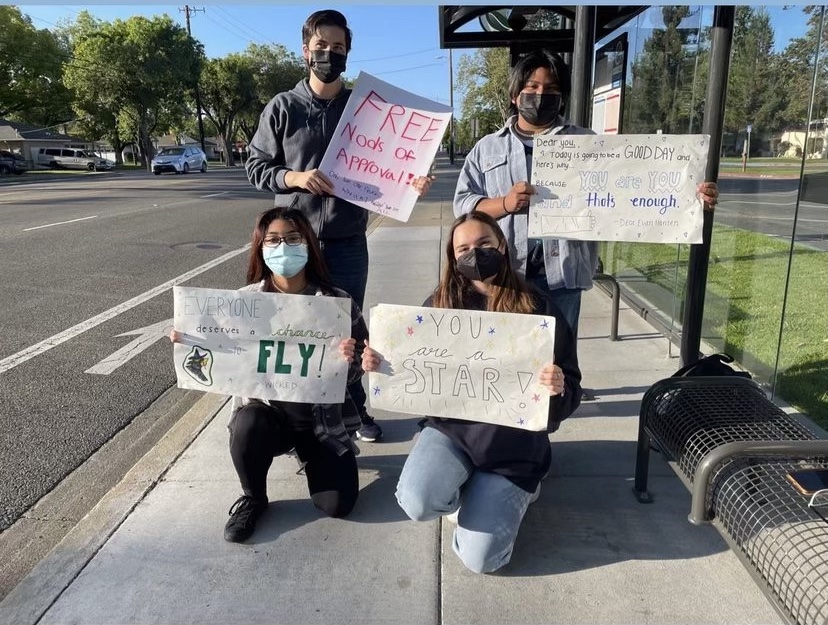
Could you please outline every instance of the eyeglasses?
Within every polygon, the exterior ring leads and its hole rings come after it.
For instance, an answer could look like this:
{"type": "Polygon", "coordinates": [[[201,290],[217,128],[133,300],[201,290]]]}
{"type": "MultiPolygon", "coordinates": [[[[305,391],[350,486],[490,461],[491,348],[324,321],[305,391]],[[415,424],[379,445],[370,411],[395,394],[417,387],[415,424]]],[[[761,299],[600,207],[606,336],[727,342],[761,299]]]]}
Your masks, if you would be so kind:
{"type": "Polygon", "coordinates": [[[296,246],[304,243],[305,239],[303,235],[297,232],[293,232],[283,236],[267,235],[264,240],[263,245],[267,247],[277,247],[283,242],[289,246],[296,246]]]}

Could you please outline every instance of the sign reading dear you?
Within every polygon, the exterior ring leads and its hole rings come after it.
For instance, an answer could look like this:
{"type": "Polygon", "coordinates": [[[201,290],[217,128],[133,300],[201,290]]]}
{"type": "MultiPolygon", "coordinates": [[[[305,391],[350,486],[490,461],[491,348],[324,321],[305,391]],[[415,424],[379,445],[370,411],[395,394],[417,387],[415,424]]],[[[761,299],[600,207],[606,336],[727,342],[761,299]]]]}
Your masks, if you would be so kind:
{"type": "Polygon", "coordinates": [[[529,213],[529,236],[585,240],[673,243],[702,243],[702,203],[695,188],[703,179],[709,146],[709,135],[546,135],[535,138],[531,183],[538,191],[532,198],[529,213]]]}
{"type": "Polygon", "coordinates": [[[335,403],[344,401],[348,363],[339,356],[338,347],[343,338],[349,338],[351,329],[350,300],[341,298],[185,287],[174,287],[174,327],[185,336],[183,342],[174,344],[174,363],[179,387],[216,393],[292,402],[335,403]]]}
{"type": "Polygon", "coordinates": [[[337,196],[369,210],[404,222],[408,220],[418,196],[410,183],[417,177],[426,176],[435,157],[451,115],[451,108],[416,95],[384,82],[361,71],[319,168],[330,180],[337,196]]]}
{"type": "Polygon", "coordinates": [[[549,391],[537,382],[541,367],[553,361],[555,317],[379,304],[370,310],[370,344],[383,358],[379,370],[369,374],[369,394],[372,407],[391,411],[462,419],[540,431],[548,427],[549,391]]]}

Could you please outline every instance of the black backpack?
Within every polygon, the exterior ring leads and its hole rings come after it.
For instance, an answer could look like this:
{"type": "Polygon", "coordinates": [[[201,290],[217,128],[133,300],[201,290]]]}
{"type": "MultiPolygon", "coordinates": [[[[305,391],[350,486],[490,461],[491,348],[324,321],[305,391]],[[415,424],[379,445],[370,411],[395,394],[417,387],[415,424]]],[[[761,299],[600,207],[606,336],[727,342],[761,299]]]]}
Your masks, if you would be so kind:
{"type": "Polygon", "coordinates": [[[748,378],[752,377],[750,373],[736,370],[727,364],[733,362],[734,358],[728,354],[724,353],[717,353],[700,359],[686,365],[674,373],[672,377],[703,376],[736,376],[748,378]]]}

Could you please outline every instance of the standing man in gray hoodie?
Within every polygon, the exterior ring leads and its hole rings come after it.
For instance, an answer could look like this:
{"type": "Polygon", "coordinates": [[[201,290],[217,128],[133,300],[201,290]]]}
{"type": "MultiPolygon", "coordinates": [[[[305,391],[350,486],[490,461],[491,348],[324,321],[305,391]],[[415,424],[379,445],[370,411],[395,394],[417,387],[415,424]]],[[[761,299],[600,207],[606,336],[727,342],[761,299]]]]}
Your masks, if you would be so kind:
{"type": "MultiPolygon", "coordinates": [[[[245,164],[248,179],[259,190],[275,192],[275,205],[299,209],[307,216],[315,230],[335,285],[349,293],[361,309],[364,303],[369,261],[366,234],[369,213],[363,208],[334,196],[331,182],[318,168],[346,106],[351,90],[346,88],[341,79],[351,47],[352,35],[344,15],[334,10],[321,10],[309,15],[302,28],[302,53],[309,69],[309,76],[289,91],[279,93],[267,104],[260,117],[257,130],[249,146],[249,156],[245,164]]],[[[378,440],[382,435],[381,429],[367,413],[365,406],[366,396],[361,383],[357,382],[348,389],[363,423],[356,437],[367,442],[378,440]]],[[[419,177],[411,185],[422,195],[430,186],[430,177],[419,177]]]]}

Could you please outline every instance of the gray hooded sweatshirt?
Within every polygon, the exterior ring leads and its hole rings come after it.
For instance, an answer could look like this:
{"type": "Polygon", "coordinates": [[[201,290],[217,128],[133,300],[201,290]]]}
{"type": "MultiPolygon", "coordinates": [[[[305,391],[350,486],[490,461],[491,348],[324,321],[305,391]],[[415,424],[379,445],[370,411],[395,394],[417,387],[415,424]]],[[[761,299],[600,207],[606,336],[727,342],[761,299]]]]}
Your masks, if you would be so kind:
{"type": "Polygon", "coordinates": [[[257,130],[249,146],[249,156],[245,164],[248,179],[259,190],[269,190],[275,193],[275,206],[297,208],[306,215],[320,239],[337,239],[366,234],[368,213],[365,209],[337,197],[314,195],[300,188],[288,188],[285,184],[285,174],[289,171],[304,172],[318,167],[346,106],[351,90],[343,88],[332,100],[320,99],[314,95],[306,77],[291,90],[277,94],[266,106],[261,114],[257,130]]]}

